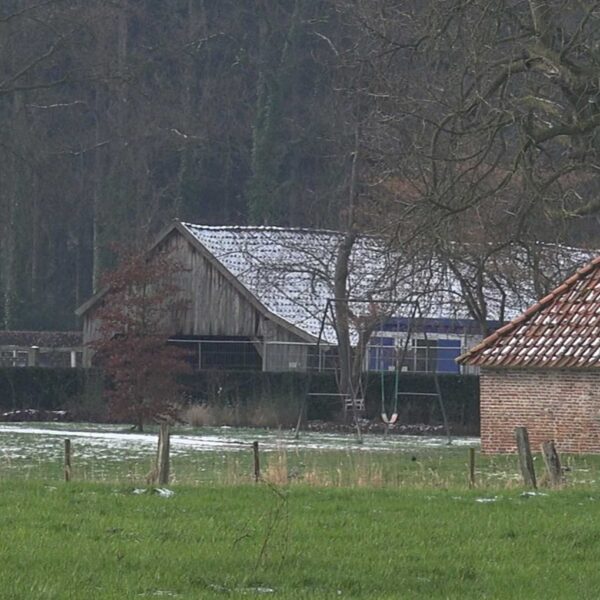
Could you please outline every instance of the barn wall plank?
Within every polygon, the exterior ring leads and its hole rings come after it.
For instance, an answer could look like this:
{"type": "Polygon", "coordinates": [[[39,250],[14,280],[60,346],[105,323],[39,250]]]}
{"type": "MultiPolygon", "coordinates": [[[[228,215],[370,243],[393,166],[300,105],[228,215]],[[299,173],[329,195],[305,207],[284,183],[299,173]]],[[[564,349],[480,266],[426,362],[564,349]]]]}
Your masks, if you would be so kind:
{"type": "MultiPolygon", "coordinates": [[[[182,268],[175,276],[182,298],[186,300],[185,306],[171,316],[171,322],[164,325],[172,336],[196,336],[243,337],[273,341],[303,341],[300,337],[270,319],[255,306],[222,274],[213,261],[205,256],[177,231],[173,230],[157,248],[167,250],[182,268]]],[[[99,304],[90,308],[85,314],[83,320],[83,329],[84,343],[88,343],[98,336],[98,321],[96,315],[99,304]]],[[[298,350],[290,349],[290,359],[285,362],[299,361],[298,350]]]]}

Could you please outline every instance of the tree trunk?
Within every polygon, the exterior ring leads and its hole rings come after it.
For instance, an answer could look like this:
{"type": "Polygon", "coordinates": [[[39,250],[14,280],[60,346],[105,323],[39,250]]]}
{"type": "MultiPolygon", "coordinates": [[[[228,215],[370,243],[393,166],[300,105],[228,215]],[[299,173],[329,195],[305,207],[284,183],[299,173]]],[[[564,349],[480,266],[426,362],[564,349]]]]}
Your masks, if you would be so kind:
{"type": "Polygon", "coordinates": [[[356,398],[358,383],[361,373],[360,364],[357,372],[353,357],[350,329],[350,316],[348,282],[350,260],[353,248],[357,238],[355,227],[355,205],[358,157],[360,133],[358,123],[355,131],[354,150],[352,156],[349,185],[346,229],[337,252],[334,277],[334,290],[335,296],[334,303],[336,332],[338,340],[338,346],[340,370],[340,393],[345,396],[350,397],[352,401],[353,418],[357,428],[357,432],[360,438],[360,427],[358,422],[355,402],[356,398]]]}
{"type": "Polygon", "coordinates": [[[336,330],[338,341],[339,364],[340,374],[340,393],[349,396],[353,396],[353,363],[349,322],[349,315],[347,283],[350,257],[357,235],[353,233],[346,233],[339,247],[336,259],[334,281],[334,291],[335,295],[333,307],[335,312],[336,330]]]}
{"type": "MultiPolygon", "coordinates": [[[[15,329],[16,323],[15,307],[17,296],[17,228],[17,213],[19,209],[19,176],[20,166],[14,152],[9,150],[8,158],[9,166],[8,172],[9,180],[6,186],[6,223],[3,238],[4,243],[3,254],[3,297],[4,329],[15,329]]],[[[20,129],[19,124],[22,118],[22,101],[21,94],[15,93],[13,97],[12,110],[13,131],[20,129]]]]}
{"type": "Polygon", "coordinates": [[[101,224],[102,216],[101,204],[102,202],[102,179],[103,175],[101,150],[98,146],[100,142],[100,129],[101,93],[100,89],[96,89],[94,103],[95,122],[94,129],[94,138],[96,147],[94,151],[93,185],[91,215],[92,223],[92,290],[94,294],[98,291],[102,269],[102,260],[101,256],[102,252],[101,234],[102,228],[101,224]]]}

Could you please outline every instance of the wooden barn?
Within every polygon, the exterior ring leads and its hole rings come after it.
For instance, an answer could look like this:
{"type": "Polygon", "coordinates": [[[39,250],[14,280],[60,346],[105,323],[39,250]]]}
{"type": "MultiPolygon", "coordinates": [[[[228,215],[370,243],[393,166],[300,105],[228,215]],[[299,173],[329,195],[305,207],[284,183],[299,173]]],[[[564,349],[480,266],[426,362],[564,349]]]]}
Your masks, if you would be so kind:
{"type": "Polygon", "coordinates": [[[600,453],[600,256],[575,273],[554,290],[515,319],[495,332],[458,359],[459,363],[481,367],[481,441],[484,454],[515,452],[514,428],[520,426],[527,427],[532,445],[536,448],[545,440],[554,440],[560,451],[578,453],[600,453]]]}
{"type": "MultiPolygon", "coordinates": [[[[206,226],[175,221],[162,232],[151,249],[167,250],[183,268],[179,286],[189,305],[167,326],[171,342],[187,346],[198,369],[246,369],[272,371],[325,370],[334,366],[337,340],[331,316],[327,314],[328,299],[334,298],[334,272],[341,234],[335,231],[272,227],[206,226]]],[[[355,243],[349,267],[348,294],[355,298],[388,298],[391,303],[418,295],[423,310],[422,335],[414,335],[401,370],[457,372],[455,358],[481,337],[464,304],[454,291],[460,287],[455,281],[432,277],[430,266],[425,257],[422,264],[412,260],[399,275],[388,247],[379,240],[364,236],[355,243]]],[[[377,336],[373,336],[364,369],[391,371],[397,366],[395,356],[412,327],[405,315],[400,314],[379,325],[377,336]]],[[[84,346],[96,338],[98,325],[97,311],[107,290],[102,290],[80,307],[76,313],[82,317],[84,346]]],[[[90,365],[91,352],[86,349],[85,364],[90,365]]],[[[369,304],[360,307],[368,312],[369,304]]]]}
{"type": "MultiPolygon", "coordinates": [[[[187,308],[173,315],[167,330],[172,343],[184,345],[192,356],[196,369],[220,369],[278,371],[326,370],[335,367],[337,338],[329,302],[335,297],[334,272],[342,235],[336,231],[292,228],[240,226],[207,226],[174,221],[159,236],[150,250],[165,250],[183,267],[179,279],[182,294],[188,302],[187,308]]],[[[385,242],[372,236],[359,236],[353,247],[348,266],[347,294],[359,303],[352,306],[356,324],[364,317],[372,318],[373,299],[398,307],[392,317],[389,313],[376,327],[365,357],[364,370],[458,373],[455,358],[481,340],[480,325],[470,317],[459,280],[442,263],[428,256],[413,256],[403,261],[393,254],[385,242]],[[415,320],[411,315],[415,298],[418,298],[420,318],[415,320]]],[[[518,314],[533,298],[524,285],[517,297],[509,289],[500,300],[496,281],[483,291],[489,317],[496,319],[518,314]]],[[[98,321],[97,312],[106,291],[101,291],[76,310],[83,321],[83,341],[86,346],[97,336],[98,321]]],[[[477,368],[460,366],[461,373],[473,373],[477,368]]],[[[90,365],[91,353],[86,350],[84,364],[90,365]]]]}
{"type": "MultiPolygon", "coordinates": [[[[305,368],[308,358],[308,352],[317,340],[314,320],[294,306],[274,287],[270,286],[257,271],[249,268],[249,247],[252,247],[252,258],[260,262],[264,253],[274,250],[264,238],[243,229],[195,226],[176,221],[161,233],[152,248],[168,252],[182,267],[179,285],[182,294],[188,301],[187,307],[169,326],[172,343],[182,344],[194,355],[197,368],[265,369],[269,360],[268,370],[291,370],[305,368]],[[300,328],[294,322],[300,319],[306,327],[300,328]],[[288,313],[294,317],[286,319],[288,313]]],[[[83,320],[83,340],[85,345],[95,339],[99,322],[95,314],[107,290],[102,290],[75,311],[83,320]]],[[[90,365],[91,352],[86,350],[85,364],[90,365]]]]}

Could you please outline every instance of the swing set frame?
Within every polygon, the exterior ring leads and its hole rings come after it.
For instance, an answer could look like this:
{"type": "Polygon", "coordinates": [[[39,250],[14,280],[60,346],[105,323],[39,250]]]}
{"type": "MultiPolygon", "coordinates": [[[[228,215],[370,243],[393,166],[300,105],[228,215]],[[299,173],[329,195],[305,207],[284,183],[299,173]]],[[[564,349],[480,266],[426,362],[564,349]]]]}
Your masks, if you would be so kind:
{"type": "MultiPolygon", "coordinates": [[[[392,415],[388,417],[386,401],[384,378],[384,370],[380,368],[381,378],[381,418],[386,427],[384,435],[397,423],[399,415],[398,410],[398,397],[403,396],[432,397],[437,398],[449,446],[452,442],[452,439],[438,376],[437,364],[432,372],[434,382],[435,392],[415,392],[399,390],[399,376],[415,331],[415,324],[424,321],[419,302],[415,301],[403,303],[412,305],[412,311],[408,321],[406,333],[400,352],[394,346],[395,358],[394,371],[395,371],[392,415]]],[[[428,340],[426,327],[422,327],[420,332],[428,348],[428,340]]],[[[378,331],[384,331],[383,320],[378,331]]]]}
{"type": "MultiPolygon", "coordinates": [[[[381,369],[381,419],[386,426],[385,433],[397,423],[399,417],[398,404],[398,396],[418,396],[437,397],[449,445],[452,443],[450,431],[436,368],[433,371],[435,393],[399,391],[399,376],[411,342],[415,322],[424,320],[418,300],[406,301],[375,300],[371,298],[350,298],[344,299],[328,298],[321,320],[316,346],[318,354],[323,338],[327,317],[331,309],[332,323],[335,330],[336,322],[334,306],[336,302],[367,304],[370,306],[383,305],[389,306],[391,310],[381,313],[379,329],[372,332],[384,332],[383,324],[396,313],[401,306],[411,305],[411,310],[406,333],[401,350],[400,355],[396,354],[393,404],[391,417],[387,413],[384,380],[384,371],[381,369]]],[[[365,370],[362,369],[358,385],[359,389],[355,390],[351,381],[350,398],[343,394],[324,394],[342,398],[345,412],[351,406],[358,439],[362,439],[358,417],[357,405],[364,405],[364,398],[366,394],[366,387],[363,383],[365,370]],[[356,396],[357,391],[363,394],[362,400],[356,396]]],[[[298,439],[302,418],[306,410],[306,403],[309,396],[318,396],[323,394],[310,392],[310,376],[309,378],[308,389],[301,407],[295,432],[296,439],[298,439]]],[[[427,331],[423,328],[423,338],[427,343],[427,331]]],[[[368,357],[369,341],[366,346],[368,357]]]]}

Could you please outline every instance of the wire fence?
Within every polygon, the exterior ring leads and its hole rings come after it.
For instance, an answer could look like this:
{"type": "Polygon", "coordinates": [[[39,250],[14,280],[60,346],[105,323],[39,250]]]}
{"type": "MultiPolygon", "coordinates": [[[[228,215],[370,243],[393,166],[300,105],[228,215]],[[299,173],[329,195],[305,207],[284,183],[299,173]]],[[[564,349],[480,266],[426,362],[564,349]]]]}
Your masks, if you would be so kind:
{"type": "Polygon", "coordinates": [[[34,346],[28,348],[20,346],[18,347],[2,346],[0,349],[0,367],[36,367],[59,368],[79,367],[82,366],[83,356],[83,349],[59,348],[41,348],[34,346]]]}
{"type": "MultiPolygon", "coordinates": [[[[293,371],[308,372],[323,372],[338,370],[338,355],[337,346],[296,342],[233,340],[178,340],[174,339],[170,342],[179,344],[185,347],[195,368],[199,370],[211,369],[256,370],[271,372],[293,371]]],[[[364,359],[364,371],[375,371],[419,373],[473,373],[475,369],[462,367],[456,363],[455,359],[466,350],[465,342],[459,338],[437,339],[411,339],[409,344],[403,344],[401,339],[374,337],[368,346],[364,359]]]]}

